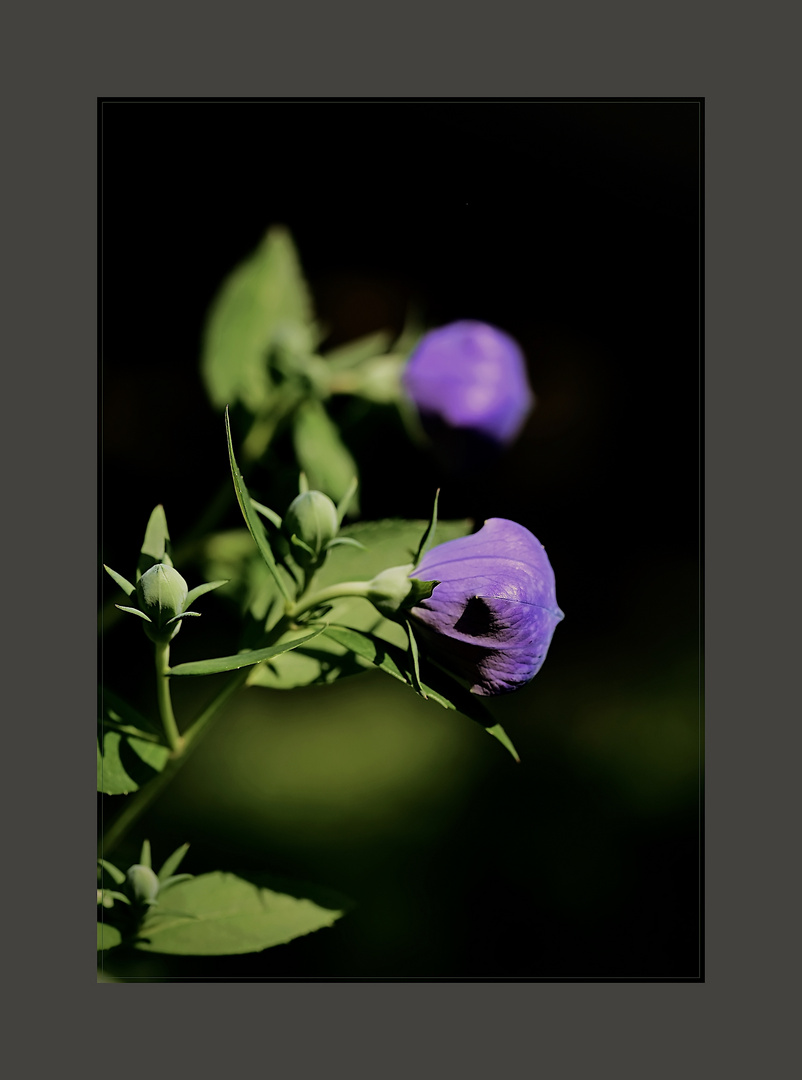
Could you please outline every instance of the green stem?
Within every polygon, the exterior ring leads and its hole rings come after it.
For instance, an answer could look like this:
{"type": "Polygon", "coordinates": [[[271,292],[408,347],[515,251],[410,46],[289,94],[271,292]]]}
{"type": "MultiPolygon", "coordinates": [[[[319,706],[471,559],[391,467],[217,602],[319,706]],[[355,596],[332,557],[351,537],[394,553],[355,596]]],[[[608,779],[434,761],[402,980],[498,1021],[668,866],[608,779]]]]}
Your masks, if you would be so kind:
{"type": "Polygon", "coordinates": [[[178,756],[183,752],[184,742],[179,732],[172,706],[169,679],[169,642],[155,644],[155,657],[157,677],[157,690],[159,709],[166,738],[174,755],[178,756]]]}
{"type": "Polygon", "coordinates": [[[367,597],[371,583],[367,581],[354,581],[338,583],[323,589],[304,599],[303,597],[294,604],[289,606],[286,611],[286,618],[295,619],[300,615],[316,607],[335,599],[350,597],[367,597]]]}

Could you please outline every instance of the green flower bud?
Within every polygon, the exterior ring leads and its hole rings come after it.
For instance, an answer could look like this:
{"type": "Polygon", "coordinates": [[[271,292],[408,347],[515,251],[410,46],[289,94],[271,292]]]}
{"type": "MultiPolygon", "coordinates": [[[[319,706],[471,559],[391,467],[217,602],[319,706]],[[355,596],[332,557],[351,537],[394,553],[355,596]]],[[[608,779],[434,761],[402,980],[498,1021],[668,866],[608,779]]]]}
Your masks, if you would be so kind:
{"type": "Polygon", "coordinates": [[[148,903],[155,900],[159,891],[160,884],[157,876],[151,868],[140,864],[134,864],[127,870],[127,880],[134,897],[139,903],[148,903]]]}
{"type": "Polygon", "coordinates": [[[312,490],[300,493],[290,505],[283,520],[283,527],[290,540],[294,535],[299,543],[293,544],[293,558],[304,568],[319,565],[325,557],[327,546],[336,536],[339,530],[337,510],[331,499],[320,491],[312,490]]]}
{"type": "Polygon", "coordinates": [[[422,600],[429,597],[439,582],[435,581],[422,581],[409,576],[414,567],[412,563],[403,566],[393,567],[381,572],[369,584],[366,596],[384,617],[390,619],[403,619],[403,613],[410,609],[422,600]]]}
{"type": "Polygon", "coordinates": [[[146,625],[146,630],[153,640],[169,639],[177,631],[181,621],[167,628],[167,623],[177,615],[183,613],[188,594],[187,582],[173,567],[163,563],[157,563],[141,576],[136,587],[136,591],[140,609],[150,618],[152,625],[146,625]]]}

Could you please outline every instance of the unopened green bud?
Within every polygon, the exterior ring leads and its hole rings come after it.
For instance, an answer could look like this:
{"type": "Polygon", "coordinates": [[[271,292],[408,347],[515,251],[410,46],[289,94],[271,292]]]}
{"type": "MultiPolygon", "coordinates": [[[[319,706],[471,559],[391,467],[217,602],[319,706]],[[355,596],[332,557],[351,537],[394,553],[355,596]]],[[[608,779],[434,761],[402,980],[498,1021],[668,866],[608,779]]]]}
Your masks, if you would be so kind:
{"type": "Polygon", "coordinates": [[[422,600],[429,597],[439,581],[423,581],[409,576],[414,568],[413,563],[402,566],[393,567],[381,572],[369,584],[367,597],[384,617],[390,619],[403,619],[403,614],[422,600]]]}
{"type": "MultiPolygon", "coordinates": [[[[157,563],[141,576],[137,584],[136,591],[140,609],[150,618],[154,632],[163,631],[157,636],[164,637],[166,624],[177,615],[183,612],[187,600],[188,590],[186,581],[173,567],[163,563],[157,563]]],[[[175,632],[174,628],[167,628],[166,632],[168,636],[175,632]]]]}
{"type": "Polygon", "coordinates": [[[290,505],[283,520],[283,527],[290,541],[294,535],[300,543],[293,544],[293,557],[304,568],[322,563],[328,545],[336,536],[339,530],[337,510],[331,499],[320,491],[311,490],[299,494],[290,505]]]}
{"type": "Polygon", "coordinates": [[[140,864],[134,864],[127,870],[127,880],[135,900],[141,903],[147,903],[156,899],[160,885],[158,877],[151,868],[140,864]]]}

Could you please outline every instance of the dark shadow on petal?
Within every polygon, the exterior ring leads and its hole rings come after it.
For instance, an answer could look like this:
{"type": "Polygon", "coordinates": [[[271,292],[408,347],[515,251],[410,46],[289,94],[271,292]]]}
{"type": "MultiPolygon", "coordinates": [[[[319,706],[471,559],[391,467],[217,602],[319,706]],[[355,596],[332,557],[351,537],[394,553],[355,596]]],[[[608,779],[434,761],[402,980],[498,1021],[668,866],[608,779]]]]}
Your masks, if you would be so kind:
{"type": "Polygon", "coordinates": [[[472,597],[468,601],[462,614],[454,625],[454,629],[460,633],[475,637],[486,637],[492,634],[497,627],[497,620],[489,605],[480,597],[472,597]]]}

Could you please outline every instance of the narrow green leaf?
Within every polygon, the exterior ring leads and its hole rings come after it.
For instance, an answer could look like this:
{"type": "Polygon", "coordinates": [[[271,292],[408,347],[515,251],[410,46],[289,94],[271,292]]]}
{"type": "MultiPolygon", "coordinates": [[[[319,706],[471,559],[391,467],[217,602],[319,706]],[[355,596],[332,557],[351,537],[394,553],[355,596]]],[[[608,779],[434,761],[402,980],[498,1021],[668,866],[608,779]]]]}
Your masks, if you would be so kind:
{"type": "Polygon", "coordinates": [[[149,616],[137,608],[115,604],[115,607],[122,611],[133,614],[150,623],[152,621],[149,616]]]}
{"type": "Polygon", "coordinates": [[[285,690],[312,685],[327,685],[340,679],[364,673],[368,668],[367,662],[359,659],[354,653],[322,634],[311,643],[292,650],[252,668],[247,681],[249,686],[262,686],[270,689],[285,690]]]}
{"type": "Polygon", "coordinates": [[[293,893],[264,887],[257,876],[254,880],[219,871],[194,877],[171,887],[169,897],[170,911],[152,908],[141,927],[136,947],[144,951],[179,955],[230,955],[261,951],[331,925],[346,912],[348,904],[341,898],[321,898],[320,891],[301,886],[293,887],[293,893]]]}
{"type": "Polygon", "coordinates": [[[452,676],[439,667],[431,663],[423,663],[425,684],[429,697],[445,708],[456,710],[475,722],[500,741],[511,754],[516,761],[520,759],[511,741],[479,697],[472,693],[452,676]]]}
{"type": "Polygon", "coordinates": [[[293,417],[293,438],[296,456],[306,475],[311,488],[319,490],[330,496],[336,503],[343,499],[358,474],[357,465],[341,438],[337,427],[328,415],[322,403],[315,399],[308,399],[297,408],[293,417]]]}
{"type": "Polygon", "coordinates": [[[425,699],[428,697],[421,683],[418,647],[410,621],[406,619],[405,624],[407,630],[409,646],[409,651],[412,663],[411,666],[411,671],[413,686],[417,693],[425,699]]]}
{"type": "Polygon", "coordinates": [[[356,476],[354,476],[343,495],[337,507],[337,516],[338,526],[342,526],[342,523],[348,511],[349,505],[357,490],[359,482],[356,476]]]}
{"type": "Polygon", "coordinates": [[[405,658],[402,650],[375,636],[343,626],[329,624],[324,631],[325,635],[400,681],[405,683],[409,683],[405,670],[405,658]]]}
{"type": "Polygon", "coordinates": [[[185,872],[184,874],[172,875],[168,877],[161,883],[160,896],[165,892],[167,888],[181,881],[193,879],[194,875],[185,872]]]}
{"type": "Polygon", "coordinates": [[[498,739],[502,744],[512,755],[516,761],[520,763],[520,758],[513,744],[500,724],[496,724],[491,728],[487,728],[488,733],[498,739]]]}
{"type": "Polygon", "coordinates": [[[149,519],[137,566],[137,579],[154,565],[161,562],[173,566],[169,553],[170,547],[170,538],[163,506],[159,504],[154,508],[149,519]]]}
{"type": "Polygon", "coordinates": [[[236,493],[242,514],[259,551],[272,574],[280,591],[287,602],[291,599],[286,586],[281,576],[264,528],[253,507],[235,458],[231,435],[228,407],[225,408],[225,420],[227,441],[230,465],[236,493]]]}
{"type": "Polygon", "coordinates": [[[122,885],[126,880],[126,874],[109,861],[99,857],[96,862],[110,875],[115,884],[122,885]]]}
{"type": "Polygon", "coordinates": [[[347,537],[337,537],[333,539],[326,545],[326,549],[329,550],[340,545],[348,545],[353,546],[361,550],[367,550],[363,544],[353,538],[347,537]]]}
{"type": "Polygon", "coordinates": [[[282,526],[282,518],[274,511],[262,504],[251,498],[251,504],[256,510],[264,516],[279,530],[282,526]]]}
{"type": "Polygon", "coordinates": [[[114,900],[118,901],[128,906],[132,906],[131,901],[126,895],[115,890],[104,889],[98,891],[99,895],[98,904],[102,904],[103,907],[110,908],[114,906],[114,900]]]}
{"type": "Polygon", "coordinates": [[[437,513],[440,490],[439,487],[435,494],[434,503],[431,517],[427,529],[422,537],[414,559],[414,566],[418,566],[421,560],[428,551],[433,546],[437,525],[437,513]]]}
{"type": "Polygon", "coordinates": [[[106,950],[114,947],[120,944],[122,940],[122,936],[119,930],[111,924],[107,923],[97,922],[97,951],[106,950]]]}
{"type": "Polygon", "coordinates": [[[229,578],[206,583],[195,587],[188,592],[185,607],[187,608],[196,600],[201,596],[228,583],[229,578]]]}
{"type": "Polygon", "coordinates": [[[168,626],[187,617],[201,617],[201,612],[187,611],[186,612],[178,613],[170,619],[166,621],[165,626],[168,626]]]}
{"type": "Polygon", "coordinates": [[[126,579],[104,563],[104,569],[122,589],[128,597],[135,592],[136,586],[132,584],[126,579]]]}
{"type": "Polygon", "coordinates": [[[294,532],[290,538],[290,543],[304,551],[314,559],[316,555],[315,551],[299,537],[294,532]]]}
{"type": "Polygon", "coordinates": [[[189,849],[189,844],[185,843],[177,849],[166,859],[157,875],[161,883],[174,874],[189,849]]]}
{"type": "Polygon", "coordinates": [[[140,865],[151,868],[151,847],[149,839],[144,839],[142,844],[139,862],[140,865]]]}
{"type": "Polygon", "coordinates": [[[309,490],[309,485],[307,477],[304,471],[299,472],[299,494],[306,494],[309,490]]]}
{"type": "Polygon", "coordinates": [[[295,648],[302,643],[308,642],[323,632],[324,627],[318,627],[313,632],[288,640],[284,640],[268,648],[243,652],[236,655],[181,664],[171,668],[169,674],[175,676],[205,675],[235,670],[240,668],[257,664],[295,648]]]}

